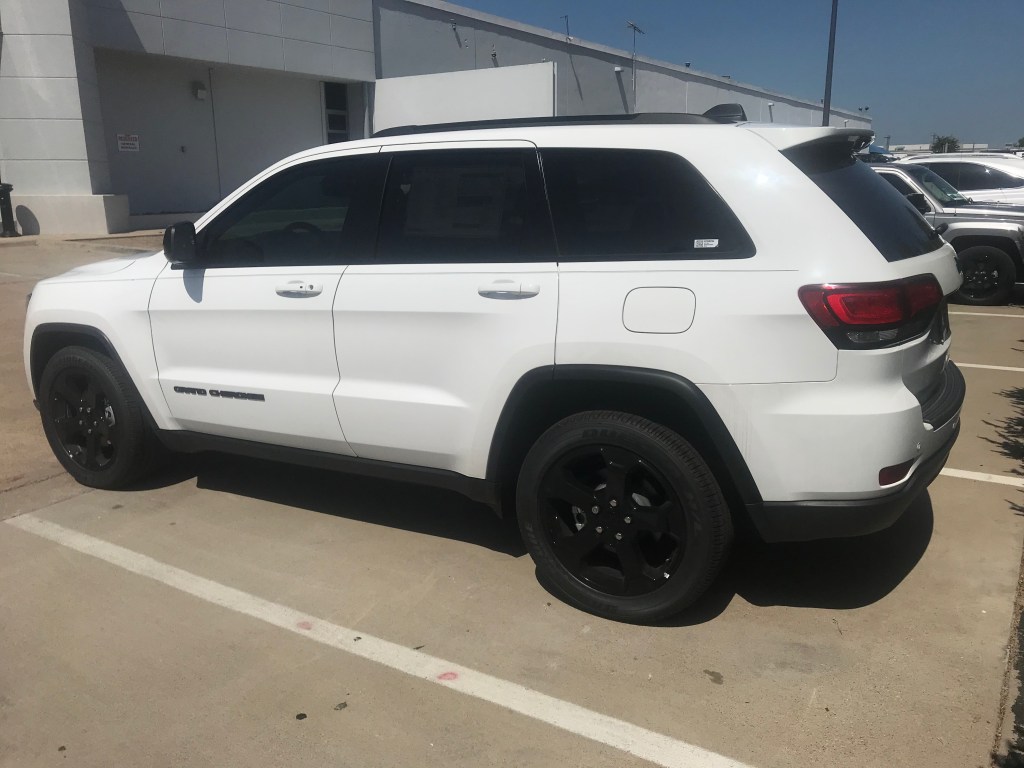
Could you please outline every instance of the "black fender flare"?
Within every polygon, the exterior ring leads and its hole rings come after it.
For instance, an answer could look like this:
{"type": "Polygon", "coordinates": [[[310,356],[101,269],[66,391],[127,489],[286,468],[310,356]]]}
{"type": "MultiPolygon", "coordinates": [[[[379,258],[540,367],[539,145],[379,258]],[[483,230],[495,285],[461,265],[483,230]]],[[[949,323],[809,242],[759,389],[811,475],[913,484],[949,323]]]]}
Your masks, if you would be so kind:
{"type": "Polygon", "coordinates": [[[624,366],[572,364],[545,366],[534,369],[523,375],[512,389],[501,412],[493,435],[487,462],[486,478],[498,483],[502,471],[503,451],[509,437],[515,428],[517,416],[538,390],[548,385],[562,383],[628,385],[642,387],[649,391],[653,390],[678,403],[695,418],[710,440],[718,454],[720,468],[726,471],[743,504],[747,506],[760,505],[763,500],[744,458],[723,420],[707,397],[695,383],[681,376],[661,370],[624,366]]]}

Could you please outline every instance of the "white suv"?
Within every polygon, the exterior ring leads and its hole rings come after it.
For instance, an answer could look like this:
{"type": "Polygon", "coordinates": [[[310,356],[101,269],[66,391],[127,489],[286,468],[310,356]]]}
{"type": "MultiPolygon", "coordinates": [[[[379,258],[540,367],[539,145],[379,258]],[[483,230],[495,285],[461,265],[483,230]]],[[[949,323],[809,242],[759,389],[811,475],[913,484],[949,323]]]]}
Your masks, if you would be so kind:
{"type": "Polygon", "coordinates": [[[159,444],[180,451],[218,450],[445,486],[514,514],[542,577],[570,603],[599,615],[636,622],[656,621],[691,604],[719,573],[737,525],[750,525],[768,542],[857,535],[888,527],[938,473],[958,433],[964,381],[950,359],[946,299],[961,283],[952,251],[904,198],[852,155],[871,137],[859,130],[718,124],[701,116],[627,116],[603,119],[570,118],[402,130],[286,158],[236,191],[197,222],[169,227],[163,254],[98,263],[37,284],[28,309],[24,353],[28,375],[52,449],[76,480],[98,488],[123,488],[148,468],[159,444]]]}
{"type": "Polygon", "coordinates": [[[907,158],[904,162],[923,165],[941,177],[955,188],[974,200],[1019,205],[1024,204],[1024,159],[1011,155],[981,154],[935,154],[907,158]]]}

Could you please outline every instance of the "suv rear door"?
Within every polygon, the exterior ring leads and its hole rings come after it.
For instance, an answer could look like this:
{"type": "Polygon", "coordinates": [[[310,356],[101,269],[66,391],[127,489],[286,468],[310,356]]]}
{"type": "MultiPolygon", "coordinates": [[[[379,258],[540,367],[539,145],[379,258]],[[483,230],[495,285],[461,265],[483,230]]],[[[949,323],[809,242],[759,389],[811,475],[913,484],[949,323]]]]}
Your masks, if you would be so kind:
{"type": "Polygon", "coordinates": [[[375,257],[347,268],[334,307],[336,345],[341,375],[334,399],[348,442],[360,457],[456,471],[469,476],[483,477],[493,429],[510,390],[526,371],[553,364],[558,295],[556,256],[535,145],[524,141],[475,141],[385,146],[380,155],[390,161],[375,257]]]}

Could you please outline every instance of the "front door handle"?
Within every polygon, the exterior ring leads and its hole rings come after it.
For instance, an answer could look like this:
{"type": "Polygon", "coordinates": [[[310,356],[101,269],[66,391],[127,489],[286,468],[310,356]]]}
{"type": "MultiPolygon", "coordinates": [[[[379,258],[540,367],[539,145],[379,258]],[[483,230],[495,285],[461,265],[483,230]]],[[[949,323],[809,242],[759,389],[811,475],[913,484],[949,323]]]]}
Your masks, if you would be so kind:
{"type": "Polygon", "coordinates": [[[523,283],[509,279],[500,279],[488,284],[483,285],[478,288],[478,294],[485,298],[504,300],[512,300],[530,298],[539,294],[540,286],[534,283],[523,283]]]}
{"type": "Polygon", "coordinates": [[[297,280],[276,286],[276,293],[282,297],[293,298],[300,298],[313,297],[322,293],[323,288],[321,284],[315,284],[311,282],[297,280]]]}

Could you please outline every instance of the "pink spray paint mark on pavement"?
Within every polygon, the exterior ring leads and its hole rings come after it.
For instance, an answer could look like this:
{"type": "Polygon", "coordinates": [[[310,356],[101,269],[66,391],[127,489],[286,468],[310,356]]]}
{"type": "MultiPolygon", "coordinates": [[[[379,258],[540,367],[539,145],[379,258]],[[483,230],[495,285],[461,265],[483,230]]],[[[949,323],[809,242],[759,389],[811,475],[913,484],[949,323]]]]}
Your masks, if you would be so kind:
{"type": "Polygon", "coordinates": [[[308,630],[312,629],[312,622],[308,621],[301,621],[297,623],[297,627],[301,629],[308,630]]]}
{"type": "Polygon", "coordinates": [[[458,679],[458,673],[451,671],[440,673],[437,677],[438,680],[446,681],[450,681],[458,679]]]}

